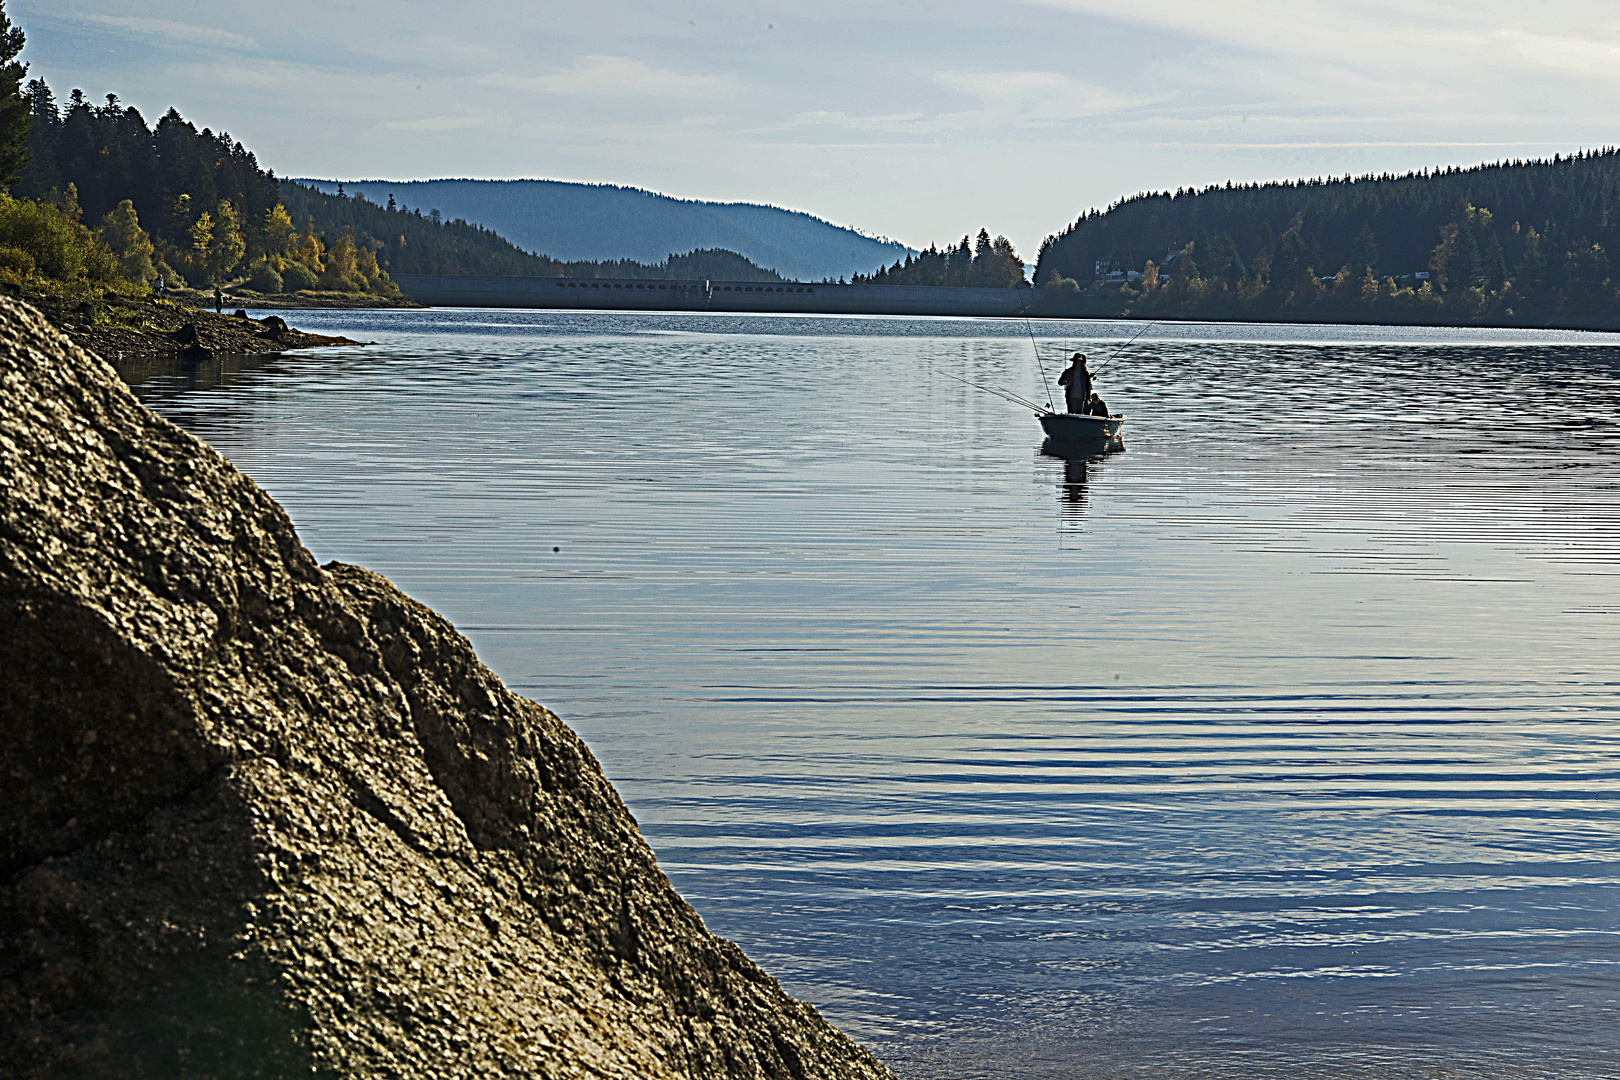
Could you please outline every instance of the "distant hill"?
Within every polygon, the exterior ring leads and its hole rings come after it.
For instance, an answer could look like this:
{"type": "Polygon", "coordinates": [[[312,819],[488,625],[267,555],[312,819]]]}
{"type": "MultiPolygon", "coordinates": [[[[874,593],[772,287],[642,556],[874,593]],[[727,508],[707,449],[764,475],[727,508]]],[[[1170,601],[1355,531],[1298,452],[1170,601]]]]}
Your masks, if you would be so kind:
{"type": "Polygon", "coordinates": [[[685,278],[719,278],[748,281],[778,281],[782,278],[730,251],[698,250],[648,264],[625,260],[606,262],[578,261],[564,263],[520,250],[493,230],[458,219],[435,221],[418,210],[380,206],[345,188],[345,195],[325,194],[304,183],[283,180],[278,187],[284,204],[295,223],[309,220],[320,233],[332,239],[349,229],[362,242],[375,250],[379,264],[390,273],[483,276],[654,279],[685,278]]]}
{"type": "MultiPolygon", "coordinates": [[[[560,261],[632,261],[656,264],[674,254],[703,249],[725,249],[791,279],[817,280],[869,273],[911,253],[898,242],[872,238],[804,213],[755,204],[710,202],[678,199],[636,188],[542,180],[452,180],[404,181],[342,181],[343,191],[385,206],[391,195],[399,205],[428,214],[437,209],[445,219],[461,219],[493,231],[523,249],[560,261]]],[[[335,194],[339,182],[305,178],[296,182],[335,194]]]]}
{"type": "Polygon", "coordinates": [[[1044,243],[1039,260],[1036,284],[1070,291],[1066,311],[1171,318],[1240,318],[1589,327],[1620,327],[1620,284],[1611,275],[1609,252],[1620,244],[1620,155],[1613,150],[1394,175],[1311,179],[1140,194],[1086,215],[1044,243]]]}

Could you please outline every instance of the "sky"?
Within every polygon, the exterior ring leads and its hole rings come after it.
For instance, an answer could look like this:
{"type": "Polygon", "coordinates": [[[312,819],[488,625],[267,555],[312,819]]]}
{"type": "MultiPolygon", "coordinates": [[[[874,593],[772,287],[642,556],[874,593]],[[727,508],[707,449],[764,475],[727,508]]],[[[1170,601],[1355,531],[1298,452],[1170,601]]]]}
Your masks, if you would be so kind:
{"type": "Polygon", "coordinates": [[[230,132],[280,175],[343,179],[540,178],[633,185],[685,198],[772,203],[919,247],[989,228],[1033,261],[1043,238],[1131,193],[1220,183],[1379,172],[1540,156],[1620,143],[1620,5],[1568,0],[1247,0],[1241,3],[1186,0],[796,0],[792,2],[425,2],[421,0],[254,0],[13,0],[5,8],[29,36],[23,57],[63,100],[76,87],[98,102],[112,92],[154,121],[172,105],[197,125],[230,132]]]}

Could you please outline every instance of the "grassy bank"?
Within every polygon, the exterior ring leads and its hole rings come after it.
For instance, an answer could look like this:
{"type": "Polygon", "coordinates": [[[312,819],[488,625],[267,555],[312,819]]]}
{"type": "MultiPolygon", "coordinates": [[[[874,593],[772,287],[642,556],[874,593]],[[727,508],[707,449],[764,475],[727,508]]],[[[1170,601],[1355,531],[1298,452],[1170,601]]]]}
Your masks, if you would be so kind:
{"type": "Polygon", "coordinates": [[[140,356],[177,356],[192,347],[213,354],[269,353],[318,346],[356,345],[351,339],[302,332],[274,318],[256,319],[243,315],[214,313],[210,294],[207,310],[190,297],[156,299],[152,295],[72,283],[35,282],[23,284],[0,279],[0,292],[30,303],[76,344],[111,361],[140,356]]]}

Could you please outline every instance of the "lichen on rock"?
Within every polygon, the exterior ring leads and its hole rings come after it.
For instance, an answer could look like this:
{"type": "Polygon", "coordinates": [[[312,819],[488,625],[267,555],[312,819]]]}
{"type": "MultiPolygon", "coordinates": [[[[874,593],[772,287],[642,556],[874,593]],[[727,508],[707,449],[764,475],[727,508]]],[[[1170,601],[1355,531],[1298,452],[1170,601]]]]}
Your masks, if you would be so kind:
{"type": "Polygon", "coordinates": [[[177,1076],[889,1078],[888,1070],[704,925],[663,876],[634,822],[583,742],[553,713],[507,690],[449,623],[372,572],[339,564],[317,565],[276,502],[205,444],[144,409],[104,361],[77,348],[27,306],[0,298],[0,926],[0,1058],[13,1076],[177,1076]]]}

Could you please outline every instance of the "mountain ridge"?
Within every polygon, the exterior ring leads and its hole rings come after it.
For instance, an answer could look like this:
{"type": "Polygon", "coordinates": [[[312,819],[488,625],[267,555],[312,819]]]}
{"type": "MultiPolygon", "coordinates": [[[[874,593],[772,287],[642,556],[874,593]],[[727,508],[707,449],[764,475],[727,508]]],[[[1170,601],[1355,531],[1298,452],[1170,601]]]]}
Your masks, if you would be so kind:
{"type": "Polygon", "coordinates": [[[383,206],[393,196],[398,204],[489,228],[520,248],[561,261],[630,259],[648,264],[697,249],[722,248],[741,254],[758,265],[795,279],[814,280],[872,272],[913,251],[899,242],[831,223],[810,213],[757,203],[687,199],[624,185],[536,179],[498,180],[450,179],[399,181],[283,178],[331,195],[339,189],[383,206]]]}

